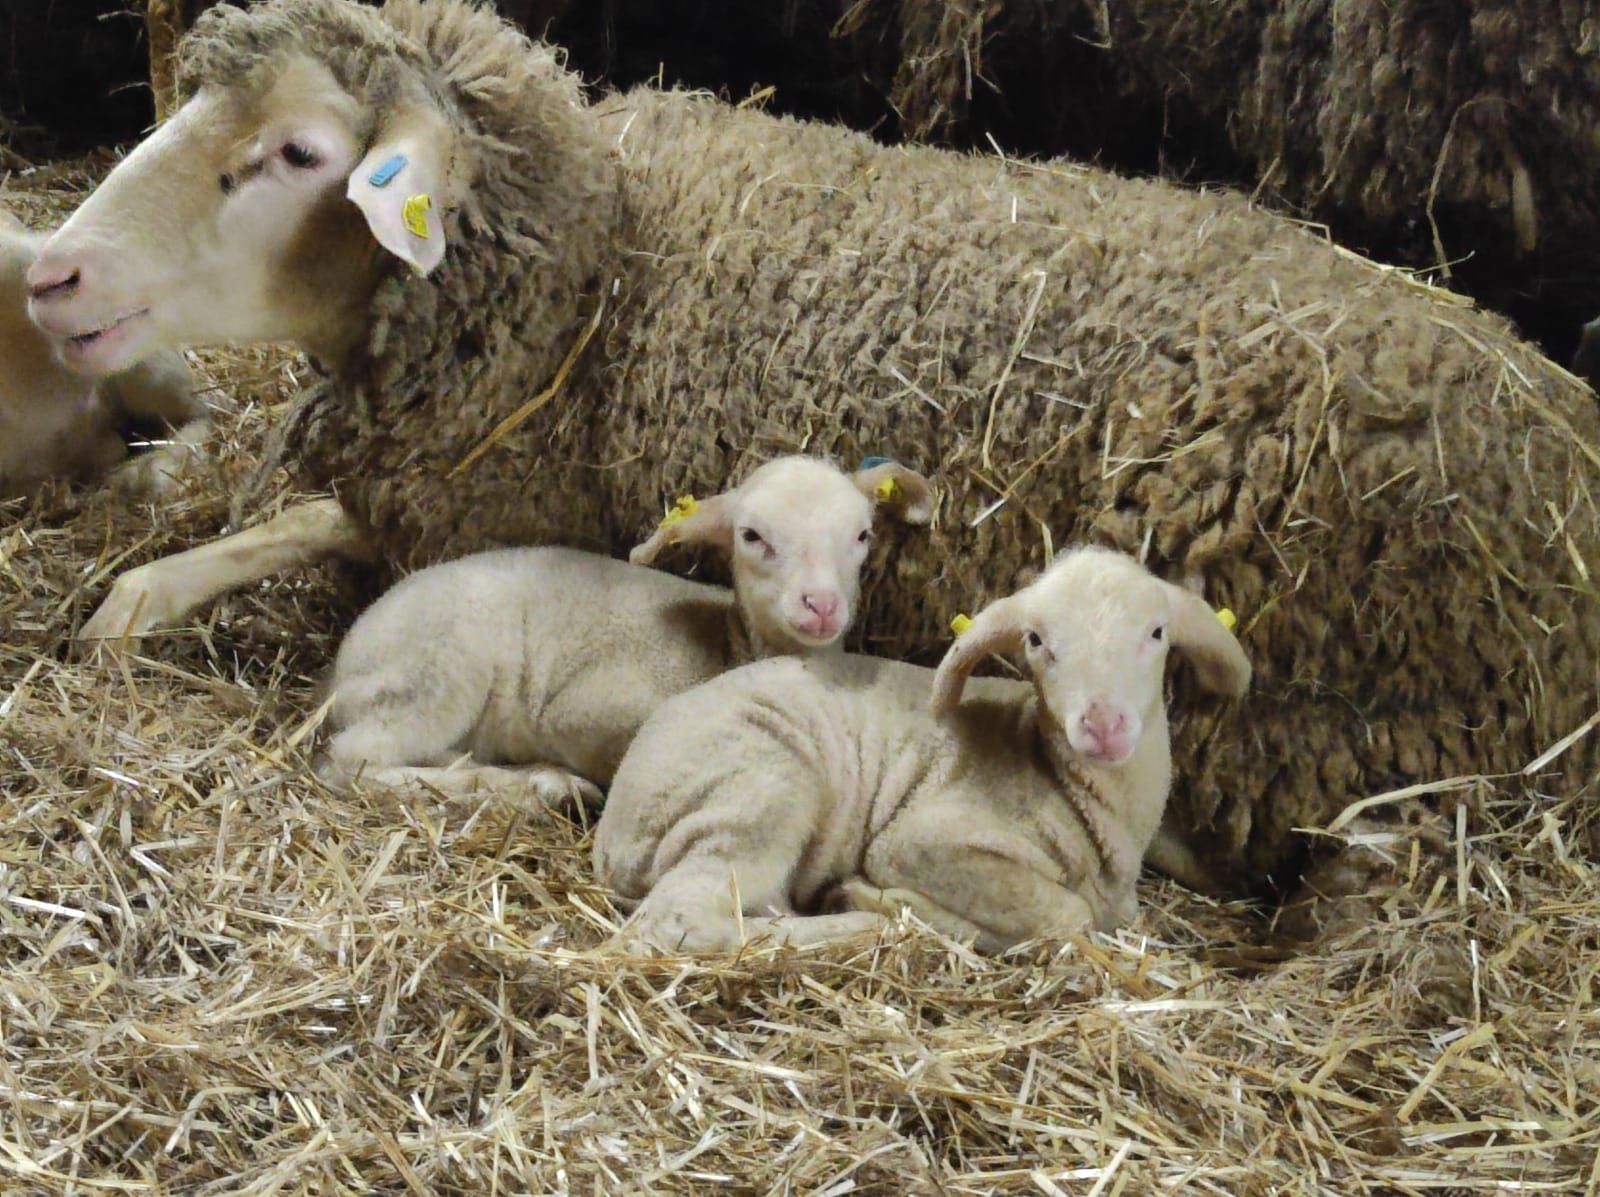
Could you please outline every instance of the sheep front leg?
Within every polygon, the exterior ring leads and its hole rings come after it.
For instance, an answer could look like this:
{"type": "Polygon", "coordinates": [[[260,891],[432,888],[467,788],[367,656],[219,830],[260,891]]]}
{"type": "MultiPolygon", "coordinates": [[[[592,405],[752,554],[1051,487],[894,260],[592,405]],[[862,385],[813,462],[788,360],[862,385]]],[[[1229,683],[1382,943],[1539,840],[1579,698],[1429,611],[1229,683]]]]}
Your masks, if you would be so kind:
{"type": "Polygon", "coordinates": [[[897,917],[902,908],[908,909],[912,915],[940,934],[958,941],[976,942],[986,934],[982,927],[952,912],[915,890],[904,888],[880,888],[861,878],[853,878],[839,887],[848,910],[874,912],[889,918],[897,917]]]}
{"type": "Polygon", "coordinates": [[[807,916],[796,914],[793,887],[803,874],[820,881],[837,866],[838,855],[852,855],[844,837],[829,836],[829,825],[838,814],[824,787],[807,769],[788,761],[768,761],[767,789],[751,786],[750,775],[756,769],[734,771],[710,785],[710,794],[695,811],[676,820],[653,854],[657,872],[622,937],[649,943],[669,953],[733,951],[747,940],[768,937],[797,946],[879,929],[888,921],[876,912],[859,911],[807,916]]]}
{"type": "Polygon", "coordinates": [[[810,916],[780,913],[741,915],[741,911],[782,909],[787,905],[777,886],[761,886],[765,870],[741,866],[736,875],[728,861],[705,857],[681,863],[658,881],[618,937],[626,944],[652,947],[669,954],[723,953],[735,951],[748,942],[765,939],[794,946],[804,946],[881,930],[889,921],[878,912],[856,911],[810,916]],[[753,883],[752,892],[744,892],[741,883],[753,883]]]}
{"type": "Polygon", "coordinates": [[[126,495],[146,499],[159,499],[172,492],[177,480],[205,461],[205,443],[212,427],[208,418],[196,418],[185,423],[149,452],[127,460],[117,467],[111,478],[113,488],[126,495]]]}
{"type": "Polygon", "coordinates": [[[1029,939],[1086,933],[1102,923],[1086,897],[1031,866],[1025,852],[1016,854],[1003,850],[1004,838],[997,836],[986,843],[952,841],[948,826],[936,822],[919,835],[913,824],[894,828],[894,840],[877,845],[868,858],[866,880],[844,888],[853,905],[882,909],[903,900],[919,917],[940,932],[973,939],[979,952],[1000,952],[1029,939]]]}
{"type": "Polygon", "coordinates": [[[593,782],[557,766],[543,764],[513,767],[469,764],[446,766],[392,766],[373,769],[362,774],[364,779],[387,787],[401,789],[417,786],[437,791],[448,799],[464,801],[492,797],[504,804],[534,812],[559,809],[575,802],[597,807],[602,802],[602,792],[593,782]]]}
{"type": "Polygon", "coordinates": [[[118,577],[106,599],[77,635],[87,641],[139,636],[180,622],[199,607],[222,594],[278,572],[335,557],[366,562],[375,559],[368,535],[332,498],[297,505],[262,525],[136,568],[118,577]]]}

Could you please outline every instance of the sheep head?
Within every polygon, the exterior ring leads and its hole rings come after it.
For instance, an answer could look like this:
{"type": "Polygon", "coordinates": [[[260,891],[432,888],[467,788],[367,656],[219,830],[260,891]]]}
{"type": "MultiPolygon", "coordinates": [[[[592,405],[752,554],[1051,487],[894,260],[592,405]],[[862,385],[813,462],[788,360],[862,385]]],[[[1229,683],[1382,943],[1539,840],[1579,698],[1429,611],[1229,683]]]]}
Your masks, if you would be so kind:
{"type": "Polygon", "coordinates": [[[933,709],[940,715],[954,708],[973,669],[991,653],[1021,652],[1030,668],[1042,707],[1076,754],[1099,765],[1121,765],[1133,756],[1144,729],[1162,714],[1162,687],[1167,654],[1175,647],[1195,668],[1204,687],[1237,698],[1247,689],[1251,667],[1236,639],[1202,598],[1157,578],[1127,555],[1103,549],[1081,548],[1062,555],[1032,584],[985,607],[960,636],[937,669],[933,688],[933,709]]]}
{"type": "Polygon", "coordinates": [[[733,491],[678,506],[650,538],[629,554],[635,564],[650,565],[669,545],[699,543],[714,546],[731,558],[735,590],[747,627],[758,640],[770,646],[823,647],[836,644],[853,621],[859,590],[860,572],[871,543],[875,511],[883,510],[910,524],[927,524],[933,512],[928,480],[895,462],[881,463],[849,475],[816,458],[792,456],[765,463],[733,491]]]}
{"type": "Polygon", "coordinates": [[[202,16],[187,83],[195,91],[174,116],[132,152],[48,242],[29,271],[30,315],[57,344],[66,365],[96,376],[128,366],[156,348],[234,342],[293,341],[336,363],[363,333],[369,300],[391,254],[419,273],[434,271],[444,256],[454,211],[469,199],[477,155],[461,114],[430,80],[426,66],[393,35],[386,53],[368,46],[363,72],[351,70],[352,51],[318,53],[295,23],[336,18],[371,39],[376,16],[354,4],[278,2],[253,10],[217,9],[202,16]]]}

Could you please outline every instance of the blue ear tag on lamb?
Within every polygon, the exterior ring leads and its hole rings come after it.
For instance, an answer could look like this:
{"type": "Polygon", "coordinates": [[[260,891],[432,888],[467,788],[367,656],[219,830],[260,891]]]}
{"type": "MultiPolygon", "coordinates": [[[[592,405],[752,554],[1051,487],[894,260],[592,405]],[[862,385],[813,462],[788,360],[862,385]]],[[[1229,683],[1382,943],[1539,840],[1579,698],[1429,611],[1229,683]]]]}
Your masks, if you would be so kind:
{"type": "Polygon", "coordinates": [[[369,185],[379,188],[386,186],[408,163],[407,157],[403,154],[395,154],[379,165],[369,177],[369,185]]]}
{"type": "Polygon", "coordinates": [[[865,471],[882,465],[893,464],[892,459],[882,456],[869,456],[862,461],[859,467],[859,471],[865,471]]]}

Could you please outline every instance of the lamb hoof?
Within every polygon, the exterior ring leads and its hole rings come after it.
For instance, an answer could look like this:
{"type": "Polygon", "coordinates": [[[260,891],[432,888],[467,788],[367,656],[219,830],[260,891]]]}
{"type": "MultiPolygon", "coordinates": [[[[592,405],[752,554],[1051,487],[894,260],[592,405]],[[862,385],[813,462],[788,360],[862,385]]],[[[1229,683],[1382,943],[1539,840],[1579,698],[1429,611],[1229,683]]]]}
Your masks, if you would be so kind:
{"type": "Polygon", "coordinates": [[[104,601],[78,632],[77,639],[87,641],[100,641],[139,637],[177,622],[181,615],[155,580],[150,565],[135,568],[119,576],[104,601]]]}
{"type": "Polygon", "coordinates": [[[525,774],[526,797],[536,806],[546,809],[558,809],[574,802],[593,807],[599,806],[604,799],[600,788],[589,780],[553,766],[540,766],[525,774]]]}

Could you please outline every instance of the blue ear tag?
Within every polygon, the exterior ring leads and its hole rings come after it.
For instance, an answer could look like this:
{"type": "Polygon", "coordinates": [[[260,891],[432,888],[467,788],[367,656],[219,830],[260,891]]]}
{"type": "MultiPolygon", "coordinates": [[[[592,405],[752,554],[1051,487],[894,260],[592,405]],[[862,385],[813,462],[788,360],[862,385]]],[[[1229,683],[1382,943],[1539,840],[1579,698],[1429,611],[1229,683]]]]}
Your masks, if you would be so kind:
{"type": "Polygon", "coordinates": [[[892,464],[892,459],[882,456],[869,456],[862,461],[859,467],[859,471],[865,471],[883,465],[892,464]]]}
{"type": "Polygon", "coordinates": [[[369,177],[369,185],[380,188],[386,186],[408,163],[407,157],[403,154],[395,154],[379,165],[369,177]]]}

